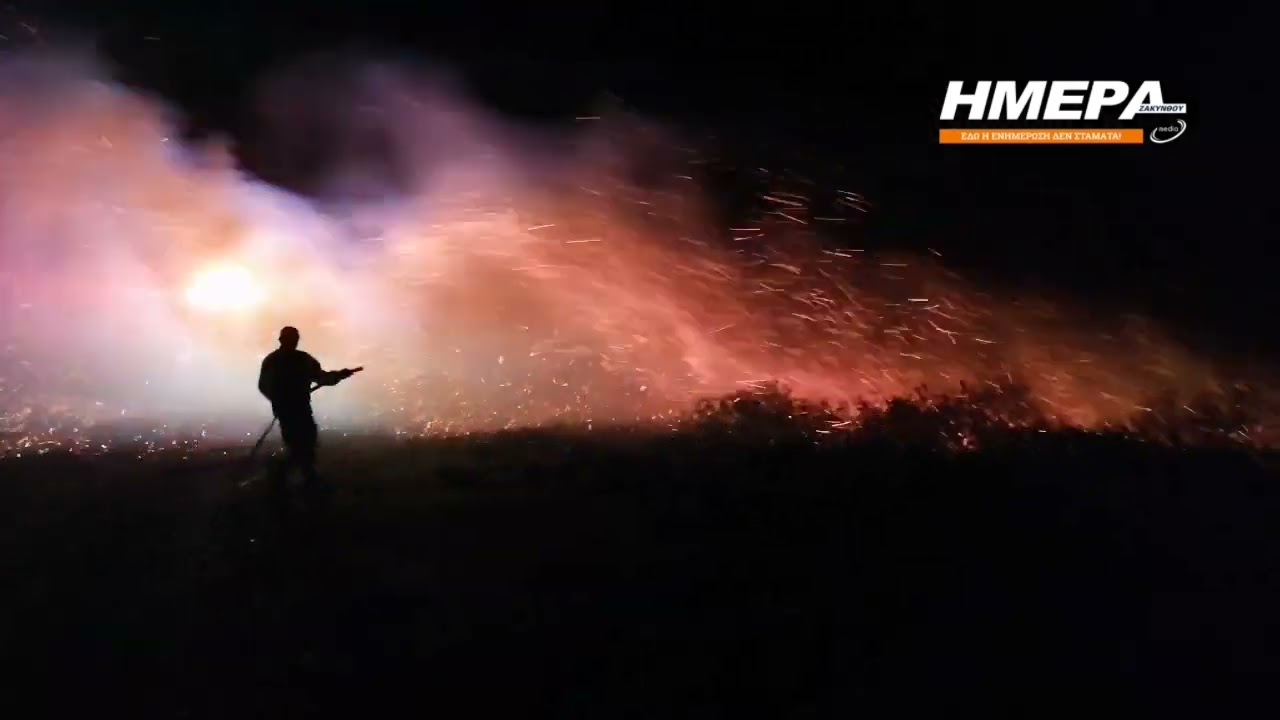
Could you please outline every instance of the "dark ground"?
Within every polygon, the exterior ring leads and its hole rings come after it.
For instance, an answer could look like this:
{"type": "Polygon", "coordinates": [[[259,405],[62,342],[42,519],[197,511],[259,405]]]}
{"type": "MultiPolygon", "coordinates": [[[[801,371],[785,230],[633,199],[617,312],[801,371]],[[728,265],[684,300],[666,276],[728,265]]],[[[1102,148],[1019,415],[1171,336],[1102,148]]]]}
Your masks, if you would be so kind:
{"type": "Polygon", "coordinates": [[[323,467],[337,488],[326,507],[295,506],[287,522],[270,514],[260,485],[238,490],[244,454],[140,461],[130,457],[6,459],[0,484],[1,644],[10,717],[31,717],[18,698],[30,695],[44,712],[138,710],[167,717],[366,716],[402,711],[472,717],[849,717],[856,710],[903,718],[916,710],[1011,710],[1024,717],[1106,711],[1226,717],[1256,712],[1277,669],[1280,543],[1271,520],[1280,508],[1269,459],[1229,450],[1185,450],[1096,435],[1007,431],[994,450],[957,456],[868,434],[850,445],[820,448],[782,433],[774,444],[708,432],[660,438],[532,433],[397,445],[384,441],[332,441],[323,467]]]}

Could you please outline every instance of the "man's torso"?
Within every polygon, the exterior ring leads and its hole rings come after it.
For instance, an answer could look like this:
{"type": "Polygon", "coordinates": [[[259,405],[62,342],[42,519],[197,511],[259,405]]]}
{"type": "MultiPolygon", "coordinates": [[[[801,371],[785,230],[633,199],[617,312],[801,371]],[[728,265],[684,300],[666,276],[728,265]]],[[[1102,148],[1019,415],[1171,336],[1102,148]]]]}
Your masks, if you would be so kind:
{"type": "Polygon", "coordinates": [[[267,356],[263,364],[263,373],[271,388],[270,400],[277,416],[310,413],[310,396],[312,380],[316,377],[320,364],[305,351],[278,349],[267,356]]]}

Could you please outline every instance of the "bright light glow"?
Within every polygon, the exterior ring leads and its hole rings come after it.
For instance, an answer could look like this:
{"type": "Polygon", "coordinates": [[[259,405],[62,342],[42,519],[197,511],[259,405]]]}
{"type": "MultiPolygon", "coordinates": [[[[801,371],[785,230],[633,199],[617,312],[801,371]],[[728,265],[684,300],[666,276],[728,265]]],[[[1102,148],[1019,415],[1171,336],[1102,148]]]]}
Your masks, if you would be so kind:
{"type": "Polygon", "coordinates": [[[265,299],[265,291],[255,278],[243,267],[232,265],[224,265],[207,269],[198,274],[187,288],[186,299],[191,306],[200,310],[212,312],[228,312],[249,310],[257,306],[265,299]]]}

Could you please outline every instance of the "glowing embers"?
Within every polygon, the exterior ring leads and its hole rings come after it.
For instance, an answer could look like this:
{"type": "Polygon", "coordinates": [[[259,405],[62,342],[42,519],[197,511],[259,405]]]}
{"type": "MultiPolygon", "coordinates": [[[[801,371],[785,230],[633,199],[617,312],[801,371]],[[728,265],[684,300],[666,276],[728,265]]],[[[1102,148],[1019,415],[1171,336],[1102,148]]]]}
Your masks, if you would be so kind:
{"type": "Polygon", "coordinates": [[[248,269],[235,265],[223,264],[207,268],[195,275],[185,292],[186,301],[192,307],[200,311],[217,313],[226,312],[242,312],[251,310],[262,304],[266,297],[265,289],[248,269]]]}

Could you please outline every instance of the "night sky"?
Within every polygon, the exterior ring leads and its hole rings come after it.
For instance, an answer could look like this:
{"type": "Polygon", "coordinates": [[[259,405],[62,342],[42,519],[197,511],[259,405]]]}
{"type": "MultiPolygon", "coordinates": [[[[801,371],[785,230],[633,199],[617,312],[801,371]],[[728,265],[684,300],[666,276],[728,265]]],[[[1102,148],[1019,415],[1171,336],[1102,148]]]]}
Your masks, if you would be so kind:
{"type": "Polygon", "coordinates": [[[589,110],[608,92],[646,114],[717,135],[741,151],[744,162],[790,162],[863,193],[878,207],[864,230],[869,244],[936,248],[958,267],[1008,280],[1066,288],[1109,313],[1116,303],[1178,322],[1191,335],[1254,350],[1275,350],[1268,324],[1280,307],[1273,277],[1271,175],[1259,164],[1274,151],[1261,72],[1271,51],[1255,39],[1266,27],[1258,13],[1239,6],[1212,14],[1163,3],[1035,5],[884,3],[887,7],[811,3],[673,5],[417,3],[273,3],[270,10],[237,0],[192,4],[146,0],[24,3],[3,11],[3,34],[51,39],[76,31],[94,41],[124,81],[171,100],[186,112],[190,133],[230,133],[247,168],[275,182],[306,191],[308,168],[269,166],[255,150],[255,127],[248,98],[262,74],[295,57],[322,50],[441,63],[463,73],[474,92],[505,113],[533,121],[562,122],[589,110]],[[1187,133],[1170,145],[1127,147],[946,147],[937,145],[938,114],[948,79],[1081,79],[1162,80],[1166,101],[1189,103],[1187,133]]]}

